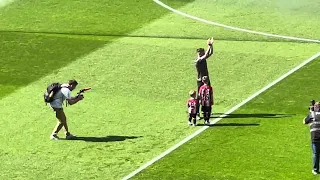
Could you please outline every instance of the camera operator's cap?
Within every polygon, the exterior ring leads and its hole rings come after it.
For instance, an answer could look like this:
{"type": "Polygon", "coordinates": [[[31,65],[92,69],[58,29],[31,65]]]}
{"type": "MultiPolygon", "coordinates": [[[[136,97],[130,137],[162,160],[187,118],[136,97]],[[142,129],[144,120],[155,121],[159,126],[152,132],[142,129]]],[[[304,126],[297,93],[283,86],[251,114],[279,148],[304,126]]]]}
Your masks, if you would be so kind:
{"type": "Polygon", "coordinates": [[[196,94],[196,91],[194,90],[190,90],[189,93],[190,96],[196,94]]]}

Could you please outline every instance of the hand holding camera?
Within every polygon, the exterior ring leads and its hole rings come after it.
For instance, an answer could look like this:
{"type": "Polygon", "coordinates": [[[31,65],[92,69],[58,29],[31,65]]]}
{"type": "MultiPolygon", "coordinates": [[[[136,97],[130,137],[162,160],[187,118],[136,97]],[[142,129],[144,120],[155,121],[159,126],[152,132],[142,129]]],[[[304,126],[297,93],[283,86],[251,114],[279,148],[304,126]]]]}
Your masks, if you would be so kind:
{"type": "Polygon", "coordinates": [[[78,97],[81,101],[84,97],[83,94],[79,94],[81,95],[78,95],[78,97]]]}
{"type": "Polygon", "coordinates": [[[82,100],[84,98],[83,93],[89,90],[91,90],[91,88],[84,88],[80,90],[77,94],[78,94],[77,97],[78,98],[80,99],[78,100],[82,100]]]}

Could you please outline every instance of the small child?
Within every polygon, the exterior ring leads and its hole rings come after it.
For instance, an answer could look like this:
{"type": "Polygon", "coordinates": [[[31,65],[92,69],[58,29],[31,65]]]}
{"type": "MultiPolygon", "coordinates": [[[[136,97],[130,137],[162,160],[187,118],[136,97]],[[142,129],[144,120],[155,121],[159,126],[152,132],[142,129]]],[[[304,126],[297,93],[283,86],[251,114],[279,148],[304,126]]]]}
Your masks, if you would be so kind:
{"type": "Polygon", "coordinates": [[[208,86],[208,78],[207,76],[203,76],[202,80],[203,84],[200,88],[199,91],[199,100],[200,98],[199,102],[202,107],[202,110],[204,118],[204,124],[209,125],[210,125],[210,121],[209,121],[212,109],[212,105],[214,105],[213,89],[212,88],[209,84],[208,86]]]}
{"type": "Polygon", "coordinates": [[[188,114],[189,114],[188,125],[191,125],[196,126],[196,117],[197,111],[198,101],[196,97],[197,94],[196,91],[192,90],[189,92],[190,98],[190,100],[189,98],[187,102],[188,114]],[[191,120],[193,120],[193,124],[192,122],[191,120]]]}

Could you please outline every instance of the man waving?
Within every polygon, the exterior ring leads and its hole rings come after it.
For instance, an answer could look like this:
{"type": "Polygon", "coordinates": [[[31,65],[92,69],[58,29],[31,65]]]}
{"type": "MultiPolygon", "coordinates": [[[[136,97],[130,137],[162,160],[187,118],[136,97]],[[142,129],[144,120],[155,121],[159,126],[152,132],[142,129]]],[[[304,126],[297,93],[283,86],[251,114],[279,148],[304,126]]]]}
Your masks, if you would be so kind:
{"type": "MultiPolygon", "coordinates": [[[[205,48],[198,48],[197,51],[198,55],[195,61],[195,65],[197,70],[197,75],[198,73],[197,79],[198,93],[199,95],[199,90],[202,85],[203,85],[202,78],[205,76],[207,76],[207,82],[209,86],[211,85],[210,82],[208,70],[207,65],[207,58],[209,58],[213,53],[213,42],[214,42],[213,38],[207,40],[207,43],[208,47],[206,52],[204,49],[205,48]]],[[[197,119],[200,119],[199,114],[199,105],[197,108],[197,119]]]]}

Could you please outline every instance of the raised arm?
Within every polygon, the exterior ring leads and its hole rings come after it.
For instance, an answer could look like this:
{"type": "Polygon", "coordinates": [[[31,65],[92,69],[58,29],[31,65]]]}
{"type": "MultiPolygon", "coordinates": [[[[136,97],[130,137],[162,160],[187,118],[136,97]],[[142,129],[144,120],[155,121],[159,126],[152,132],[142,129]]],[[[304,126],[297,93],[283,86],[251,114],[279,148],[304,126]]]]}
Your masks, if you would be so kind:
{"type": "Polygon", "coordinates": [[[208,50],[207,54],[207,58],[211,56],[213,53],[213,46],[211,43],[209,46],[208,44],[208,48],[207,52],[208,50]]]}
{"type": "Polygon", "coordinates": [[[204,55],[200,57],[199,55],[198,60],[198,61],[202,61],[201,60],[209,58],[213,53],[213,43],[214,41],[212,37],[210,40],[209,38],[207,42],[208,46],[207,50],[204,55]]]}

